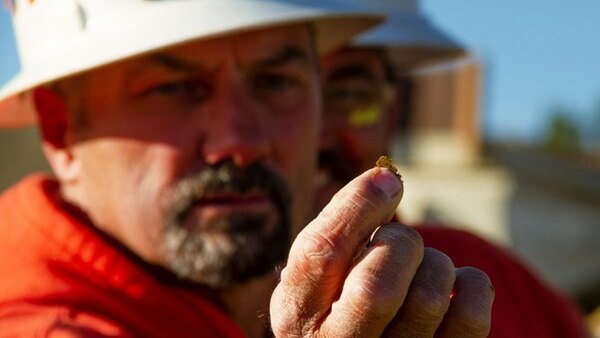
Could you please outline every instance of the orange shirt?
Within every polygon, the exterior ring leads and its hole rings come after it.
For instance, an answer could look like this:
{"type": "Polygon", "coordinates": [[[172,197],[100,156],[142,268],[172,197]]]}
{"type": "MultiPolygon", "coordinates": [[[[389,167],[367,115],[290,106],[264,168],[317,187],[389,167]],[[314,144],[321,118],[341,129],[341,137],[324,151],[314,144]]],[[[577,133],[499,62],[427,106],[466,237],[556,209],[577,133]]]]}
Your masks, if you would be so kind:
{"type": "Polygon", "coordinates": [[[0,195],[0,337],[48,337],[99,336],[98,333],[113,337],[244,337],[243,332],[219,309],[197,295],[179,286],[159,281],[132,257],[100,235],[90,226],[66,213],[55,197],[59,189],[56,182],[42,176],[32,176],[0,195]]]}

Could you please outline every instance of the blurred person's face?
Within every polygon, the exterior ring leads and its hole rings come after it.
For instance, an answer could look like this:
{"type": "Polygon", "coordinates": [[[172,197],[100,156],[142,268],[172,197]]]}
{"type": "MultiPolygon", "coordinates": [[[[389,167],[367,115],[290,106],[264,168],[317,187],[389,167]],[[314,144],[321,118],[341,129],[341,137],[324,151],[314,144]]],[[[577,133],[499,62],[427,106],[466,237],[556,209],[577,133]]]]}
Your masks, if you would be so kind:
{"type": "Polygon", "coordinates": [[[68,179],[61,179],[63,189],[68,199],[81,208],[95,225],[114,237],[143,259],[171,270],[181,277],[217,288],[244,281],[268,272],[286,257],[290,240],[304,225],[309,215],[320,119],[320,88],[313,40],[307,24],[247,33],[188,44],[105,67],[87,74],[82,81],[81,95],[69,98],[69,105],[82,109],[75,129],[66,135],[68,142],[63,152],[70,161],[68,179]]]}
{"type": "Polygon", "coordinates": [[[322,78],[324,98],[323,127],[319,150],[319,170],[316,179],[316,212],[320,211],[337,191],[354,177],[373,166],[378,157],[388,152],[393,132],[395,128],[394,111],[395,91],[393,86],[388,82],[385,65],[380,51],[372,49],[364,49],[346,48],[324,57],[321,61],[322,78]]]}

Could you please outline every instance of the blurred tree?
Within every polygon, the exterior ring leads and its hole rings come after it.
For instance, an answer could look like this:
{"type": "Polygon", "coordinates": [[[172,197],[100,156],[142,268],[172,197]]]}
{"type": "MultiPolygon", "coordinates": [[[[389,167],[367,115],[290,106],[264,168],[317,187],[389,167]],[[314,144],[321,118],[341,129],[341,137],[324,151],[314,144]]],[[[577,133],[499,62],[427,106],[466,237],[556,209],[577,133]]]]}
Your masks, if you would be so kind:
{"type": "Polygon", "coordinates": [[[576,154],[580,153],[581,148],[580,139],[580,134],[577,125],[569,116],[574,116],[568,110],[562,107],[555,108],[546,130],[544,140],[544,148],[551,152],[563,155],[576,154]]]}
{"type": "Polygon", "coordinates": [[[600,94],[597,99],[597,104],[596,102],[595,110],[593,113],[593,119],[591,129],[592,127],[593,139],[594,143],[600,145],[600,94]]]}

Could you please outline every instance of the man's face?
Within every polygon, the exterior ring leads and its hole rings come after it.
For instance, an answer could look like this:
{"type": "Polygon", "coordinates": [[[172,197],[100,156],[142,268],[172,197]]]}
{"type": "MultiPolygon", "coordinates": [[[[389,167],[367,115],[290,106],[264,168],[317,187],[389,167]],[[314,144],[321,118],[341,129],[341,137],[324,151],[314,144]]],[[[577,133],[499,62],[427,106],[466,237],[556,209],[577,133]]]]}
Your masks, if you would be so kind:
{"type": "Polygon", "coordinates": [[[392,111],[395,92],[391,84],[387,82],[385,68],[381,52],[373,49],[361,49],[347,48],[322,58],[321,63],[324,98],[323,127],[319,151],[319,171],[316,177],[316,199],[315,212],[320,211],[340,188],[360,173],[372,167],[379,156],[388,152],[391,135],[394,129],[392,111]]]}
{"type": "Polygon", "coordinates": [[[312,36],[307,25],[296,25],[192,43],[102,68],[86,76],[80,98],[84,123],[72,134],[73,156],[79,162],[76,201],[96,226],[112,235],[145,260],[172,270],[181,277],[218,288],[264,274],[286,258],[289,240],[305,223],[310,212],[311,187],[318,141],[320,93],[312,36]]]}

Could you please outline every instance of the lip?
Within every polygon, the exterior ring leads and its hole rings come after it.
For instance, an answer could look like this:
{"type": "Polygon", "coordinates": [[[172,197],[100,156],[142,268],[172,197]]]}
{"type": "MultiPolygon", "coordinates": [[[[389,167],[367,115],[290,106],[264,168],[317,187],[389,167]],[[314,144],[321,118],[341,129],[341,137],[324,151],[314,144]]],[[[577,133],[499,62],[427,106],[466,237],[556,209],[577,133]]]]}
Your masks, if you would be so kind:
{"type": "Polygon", "coordinates": [[[236,211],[251,212],[263,212],[272,208],[273,208],[273,202],[270,197],[263,193],[230,194],[218,194],[200,199],[194,203],[194,207],[207,211],[220,212],[236,211]]]}
{"type": "MultiPolygon", "coordinates": [[[[223,223],[218,220],[235,216],[239,216],[243,217],[252,215],[272,220],[277,218],[279,213],[274,201],[264,193],[229,194],[225,193],[212,195],[208,197],[204,197],[196,201],[185,217],[184,226],[189,229],[195,229],[195,231],[208,232],[213,232],[230,231],[223,227],[227,223],[223,223]]],[[[272,221],[265,223],[265,226],[270,226],[274,223],[272,221]]]]}

